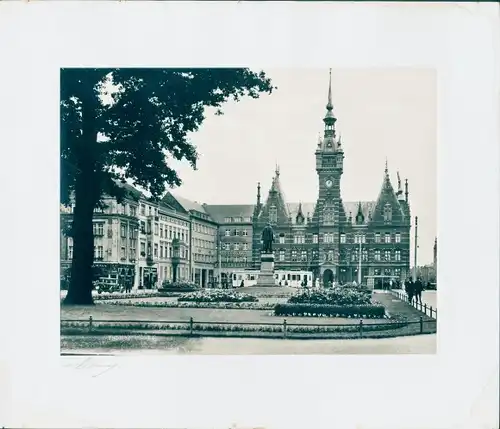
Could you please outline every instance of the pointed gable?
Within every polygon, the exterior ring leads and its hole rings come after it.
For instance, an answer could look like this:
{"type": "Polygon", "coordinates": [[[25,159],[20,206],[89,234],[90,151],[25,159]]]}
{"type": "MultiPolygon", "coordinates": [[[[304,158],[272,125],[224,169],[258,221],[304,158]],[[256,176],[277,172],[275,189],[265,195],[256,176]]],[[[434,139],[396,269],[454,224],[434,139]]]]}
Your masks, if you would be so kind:
{"type": "Polygon", "coordinates": [[[302,203],[299,203],[299,205],[297,213],[295,217],[295,223],[301,225],[304,223],[305,219],[305,217],[302,211],[302,203]]]}
{"type": "Polygon", "coordinates": [[[371,222],[373,224],[385,225],[398,224],[405,222],[405,214],[392,185],[389,175],[387,165],[386,165],[383,182],[379,195],[374,207],[371,222]]]}
{"type": "Polygon", "coordinates": [[[281,186],[279,169],[277,167],[267,199],[259,215],[259,222],[269,222],[272,224],[284,224],[289,222],[289,214],[286,203],[281,186]]]}
{"type": "Polygon", "coordinates": [[[167,194],[162,198],[161,202],[166,205],[171,207],[176,211],[187,214],[189,211],[189,209],[185,208],[179,200],[171,192],[167,192],[167,194]]]}

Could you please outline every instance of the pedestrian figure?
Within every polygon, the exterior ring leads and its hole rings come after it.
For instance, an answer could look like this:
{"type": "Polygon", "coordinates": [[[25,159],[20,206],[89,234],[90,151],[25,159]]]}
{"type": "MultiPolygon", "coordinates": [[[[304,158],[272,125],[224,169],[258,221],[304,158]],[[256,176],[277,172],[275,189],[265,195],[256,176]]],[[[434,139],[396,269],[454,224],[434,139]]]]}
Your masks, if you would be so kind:
{"type": "Polygon", "coordinates": [[[405,284],[405,289],[408,297],[408,301],[411,303],[412,303],[414,295],[414,286],[413,282],[411,278],[408,278],[405,284]]]}
{"type": "Polygon", "coordinates": [[[423,284],[420,278],[417,278],[417,279],[414,285],[414,293],[416,301],[416,302],[421,304],[422,303],[421,299],[423,287],[423,284]]]}

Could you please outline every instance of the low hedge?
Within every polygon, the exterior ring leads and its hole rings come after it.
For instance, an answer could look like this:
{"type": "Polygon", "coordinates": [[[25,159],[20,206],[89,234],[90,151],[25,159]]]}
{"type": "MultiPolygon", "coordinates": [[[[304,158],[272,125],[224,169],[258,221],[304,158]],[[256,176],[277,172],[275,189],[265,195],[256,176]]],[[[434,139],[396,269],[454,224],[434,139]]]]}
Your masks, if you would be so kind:
{"type": "Polygon", "coordinates": [[[274,308],[274,314],[277,316],[308,316],[325,317],[368,318],[385,318],[385,308],[380,305],[369,305],[343,306],[324,304],[287,303],[285,304],[276,304],[274,308]]]}
{"type": "MultiPolygon", "coordinates": [[[[117,331],[122,330],[143,330],[176,331],[190,331],[190,322],[152,323],[141,322],[136,323],[102,322],[95,322],[92,328],[93,331],[112,329],[117,331]]],[[[268,332],[273,333],[284,332],[284,325],[280,324],[270,325],[246,324],[220,324],[216,323],[204,324],[193,322],[193,332],[268,332]]],[[[296,333],[308,334],[309,333],[356,333],[360,332],[360,324],[344,325],[295,325],[291,324],[286,326],[286,332],[291,334],[296,333]]],[[[364,324],[361,331],[365,332],[382,331],[398,329],[409,325],[403,322],[388,322],[379,324],[364,324]]],[[[63,322],[61,322],[61,329],[75,328],[88,330],[88,322],[83,321],[79,322],[63,322]]]]}

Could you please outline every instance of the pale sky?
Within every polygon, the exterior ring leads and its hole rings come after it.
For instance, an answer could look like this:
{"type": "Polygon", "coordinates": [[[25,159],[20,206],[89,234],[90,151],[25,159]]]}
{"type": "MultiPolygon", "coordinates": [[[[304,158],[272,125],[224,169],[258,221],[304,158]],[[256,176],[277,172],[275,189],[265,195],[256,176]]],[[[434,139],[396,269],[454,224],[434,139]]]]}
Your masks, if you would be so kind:
{"type": "MultiPolygon", "coordinates": [[[[255,204],[257,181],[262,182],[262,199],[266,199],[277,161],[280,167],[281,183],[287,201],[316,202],[318,186],[314,154],[318,139],[318,133],[322,133],[328,86],[328,69],[263,69],[278,88],[272,95],[262,95],[258,100],[246,99],[238,103],[230,102],[223,106],[224,115],[217,117],[209,113],[200,130],[191,137],[199,152],[198,171],[193,171],[186,163],[177,165],[183,185],[174,192],[182,196],[202,203],[221,204],[255,204]]],[[[436,73],[434,69],[396,68],[390,69],[332,69],[332,91],[337,133],[341,134],[345,157],[341,189],[343,201],[376,200],[381,187],[386,157],[393,185],[397,186],[396,171],[400,172],[402,183],[406,177],[409,182],[409,197],[412,216],[419,216],[419,240],[418,265],[432,263],[434,239],[436,235],[436,148],[437,141],[436,94],[436,73]]]]}

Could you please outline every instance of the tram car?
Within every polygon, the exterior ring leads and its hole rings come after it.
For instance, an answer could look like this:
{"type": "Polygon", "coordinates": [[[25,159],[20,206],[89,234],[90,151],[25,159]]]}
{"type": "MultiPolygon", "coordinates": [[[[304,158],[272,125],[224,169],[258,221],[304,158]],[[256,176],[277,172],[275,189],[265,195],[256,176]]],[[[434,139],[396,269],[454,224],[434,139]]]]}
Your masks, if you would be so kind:
{"type": "MultiPolygon", "coordinates": [[[[313,287],[313,273],[309,271],[285,270],[276,270],[274,274],[275,282],[275,286],[302,287],[313,287]]],[[[236,288],[241,287],[247,287],[256,286],[259,274],[259,270],[239,270],[231,272],[231,279],[232,287],[236,288]]]]}
{"type": "Polygon", "coordinates": [[[285,270],[275,270],[275,282],[277,286],[302,287],[313,287],[313,273],[309,271],[285,270]]]}

